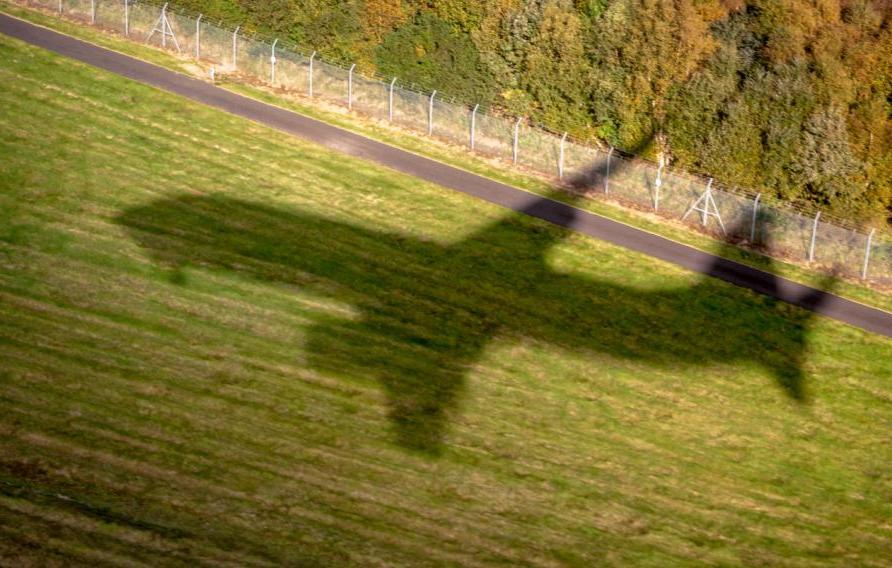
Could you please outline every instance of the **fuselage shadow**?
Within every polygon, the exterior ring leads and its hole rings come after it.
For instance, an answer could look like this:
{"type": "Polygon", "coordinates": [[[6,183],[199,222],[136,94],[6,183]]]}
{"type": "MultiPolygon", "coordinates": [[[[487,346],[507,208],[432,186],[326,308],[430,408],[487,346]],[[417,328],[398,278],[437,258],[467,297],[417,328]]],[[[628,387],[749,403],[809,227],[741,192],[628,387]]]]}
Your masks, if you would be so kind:
{"type": "MultiPolygon", "coordinates": [[[[322,372],[377,378],[387,394],[391,422],[400,445],[417,451],[439,453],[451,413],[456,411],[468,371],[495,338],[526,338],[592,354],[593,365],[598,365],[597,353],[639,361],[652,366],[704,366],[752,361],[769,370],[789,398],[805,401],[803,364],[811,314],[803,310],[779,307],[741,289],[730,293],[725,285],[707,277],[690,286],[646,291],[612,281],[556,271],[548,261],[549,252],[569,234],[569,230],[531,219],[526,215],[554,205],[546,198],[532,197],[524,212],[513,212],[454,243],[445,245],[219,195],[185,195],[125,211],[118,220],[154,259],[170,269],[175,282],[186,266],[232,271],[258,279],[310,287],[352,304],[361,316],[353,319],[328,318],[313,326],[305,346],[309,365],[322,372]]],[[[565,224],[572,226],[575,209],[564,208],[565,224]]]]}

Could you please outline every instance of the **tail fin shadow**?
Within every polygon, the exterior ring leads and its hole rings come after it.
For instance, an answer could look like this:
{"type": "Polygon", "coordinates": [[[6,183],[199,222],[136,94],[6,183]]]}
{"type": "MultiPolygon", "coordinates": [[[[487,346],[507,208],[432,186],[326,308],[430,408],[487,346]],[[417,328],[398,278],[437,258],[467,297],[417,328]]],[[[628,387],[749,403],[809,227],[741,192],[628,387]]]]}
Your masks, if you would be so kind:
{"type": "MultiPolygon", "coordinates": [[[[838,269],[825,276],[817,286],[804,288],[775,274],[775,262],[768,257],[763,268],[755,269],[730,260],[735,245],[725,242],[720,245],[711,264],[704,272],[708,275],[745,286],[769,298],[769,307],[782,313],[789,325],[782,334],[775,333],[766,335],[762,329],[752,329],[757,336],[754,340],[765,345],[762,363],[771,371],[777,383],[791,399],[801,403],[807,402],[807,397],[805,364],[808,350],[808,341],[816,316],[832,298],[840,280],[838,269]]],[[[733,228],[728,234],[736,234],[733,228]]]]}

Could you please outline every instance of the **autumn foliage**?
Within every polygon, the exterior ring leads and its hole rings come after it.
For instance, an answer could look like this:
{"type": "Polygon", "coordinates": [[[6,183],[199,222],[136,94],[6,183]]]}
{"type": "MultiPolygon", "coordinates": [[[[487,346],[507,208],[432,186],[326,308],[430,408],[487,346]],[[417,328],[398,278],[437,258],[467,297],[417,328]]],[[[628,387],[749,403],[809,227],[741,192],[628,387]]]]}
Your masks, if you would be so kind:
{"type": "Polygon", "coordinates": [[[381,73],[467,103],[477,103],[583,139],[596,140],[650,154],[663,152],[675,165],[798,202],[809,203],[840,214],[880,222],[892,216],[892,2],[885,0],[350,0],[187,0],[184,5],[265,32],[275,33],[311,47],[328,57],[356,63],[363,71],[381,73]]]}

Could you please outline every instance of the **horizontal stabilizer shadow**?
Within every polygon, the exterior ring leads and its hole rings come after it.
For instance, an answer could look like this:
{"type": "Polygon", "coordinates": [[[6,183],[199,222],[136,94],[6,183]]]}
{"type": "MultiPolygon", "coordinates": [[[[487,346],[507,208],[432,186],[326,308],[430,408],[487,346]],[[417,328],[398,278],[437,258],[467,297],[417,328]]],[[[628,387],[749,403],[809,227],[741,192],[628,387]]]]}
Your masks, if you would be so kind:
{"type": "MultiPolygon", "coordinates": [[[[791,310],[787,317],[794,326],[792,334],[785,339],[795,347],[790,353],[789,357],[773,370],[779,383],[793,399],[805,401],[803,364],[807,348],[807,340],[812,322],[826,305],[836,299],[833,293],[840,280],[836,271],[824,278],[818,288],[805,288],[793,285],[787,281],[776,276],[771,269],[772,261],[768,259],[769,265],[764,269],[759,270],[728,260],[726,256],[732,256],[733,244],[723,243],[715,253],[711,265],[703,270],[703,273],[726,281],[733,282],[776,300],[802,308],[801,310],[791,310]]],[[[745,227],[731,227],[729,234],[743,234],[745,227]]],[[[766,239],[770,239],[770,235],[766,235],[766,239]]]]}

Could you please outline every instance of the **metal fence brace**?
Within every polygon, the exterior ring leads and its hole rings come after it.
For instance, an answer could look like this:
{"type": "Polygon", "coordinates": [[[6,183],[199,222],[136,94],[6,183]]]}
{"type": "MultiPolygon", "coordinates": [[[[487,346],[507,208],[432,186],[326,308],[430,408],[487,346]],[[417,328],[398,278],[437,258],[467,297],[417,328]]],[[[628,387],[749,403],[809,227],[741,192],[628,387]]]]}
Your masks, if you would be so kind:
{"type": "Polygon", "coordinates": [[[713,182],[713,178],[710,178],[706,189],[702,195],[696,200],[692,204],[682,218],[683,222],[691,212],[696,211],[701,214],[701,225],[706,226],[710,216],[715,217],[724,235],[726,232],[725,227],[713,196],[711,188],[713,182]]]}
{"type": "Polygon", "coordinates": [[[161,37],[162,47],[166,47],[168,36],[172,39],[176,48],[177,52],[181,51],[167,16],[167,2],[162,7],[159,17],[150,33],[145,40],[147,44],[156,33],[160,33],[161,37]]]}

